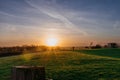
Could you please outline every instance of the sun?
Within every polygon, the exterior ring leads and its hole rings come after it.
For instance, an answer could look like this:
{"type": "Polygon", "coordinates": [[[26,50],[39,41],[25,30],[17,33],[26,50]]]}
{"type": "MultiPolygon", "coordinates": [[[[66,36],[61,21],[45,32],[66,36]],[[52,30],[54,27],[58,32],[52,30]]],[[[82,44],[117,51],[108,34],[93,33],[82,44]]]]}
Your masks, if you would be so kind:
{"type": "Polygon", "coordinates": [[[58,42],[58,39],[56,38],[48,38],[46,42],[47,45],[50,46],[56,46],[58,42]]]}

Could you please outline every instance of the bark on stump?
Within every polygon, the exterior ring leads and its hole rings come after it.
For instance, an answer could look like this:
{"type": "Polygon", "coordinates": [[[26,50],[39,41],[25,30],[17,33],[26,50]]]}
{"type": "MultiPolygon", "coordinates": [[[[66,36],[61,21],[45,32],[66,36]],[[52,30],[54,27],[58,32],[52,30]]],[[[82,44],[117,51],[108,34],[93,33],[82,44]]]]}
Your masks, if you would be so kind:
{"type": "Polygon", "coordinates": [[[38,67],[32,66],[16,66],[12,68],[12,80],[45,80],[45,68],[43,67],[36,66],[38,67]]]}

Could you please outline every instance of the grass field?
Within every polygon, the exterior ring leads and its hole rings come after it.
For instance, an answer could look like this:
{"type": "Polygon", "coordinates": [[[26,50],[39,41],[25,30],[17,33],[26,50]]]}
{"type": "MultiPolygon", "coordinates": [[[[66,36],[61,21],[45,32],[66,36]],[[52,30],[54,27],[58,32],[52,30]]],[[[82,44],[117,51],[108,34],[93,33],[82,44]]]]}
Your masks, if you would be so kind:
{"type": "Polygon", "coordinates": [[[72,51],[54,51],[44,52],[29,54],[25,54],[17,56],[5,57],[0,58],[0,80],[10,80],[11,71],[11,67],[13,66],[20,65],[24,65],[41,66],[45,66],[46,70],[46,78],[51,78],[54,80],[120,80],[120,49],[102,49],[100,50],[88,50],[72,51]]]}
{"type": "Polygon", "coordinates": [[[115,58],[120,58],[120,49],[115,48],[111,49],[112,48],[108,49],[97,49],[89,50],[91,49],[85,50],[79,50],[79,52],[90,54],[94,55],[103,56],[115,58]]]}

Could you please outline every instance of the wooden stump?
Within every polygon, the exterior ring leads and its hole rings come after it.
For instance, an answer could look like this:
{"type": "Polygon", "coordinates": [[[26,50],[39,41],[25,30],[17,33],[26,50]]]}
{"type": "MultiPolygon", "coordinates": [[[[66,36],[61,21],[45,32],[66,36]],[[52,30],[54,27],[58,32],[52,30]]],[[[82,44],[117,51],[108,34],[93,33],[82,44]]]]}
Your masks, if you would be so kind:
{"type": "Polygon", "coordinates": [[[40,67],[36,66],[38,67],[30,66],[16,66],[12,68],[12,80],[45,80],[45,68],[44,67],[40,67]]]}

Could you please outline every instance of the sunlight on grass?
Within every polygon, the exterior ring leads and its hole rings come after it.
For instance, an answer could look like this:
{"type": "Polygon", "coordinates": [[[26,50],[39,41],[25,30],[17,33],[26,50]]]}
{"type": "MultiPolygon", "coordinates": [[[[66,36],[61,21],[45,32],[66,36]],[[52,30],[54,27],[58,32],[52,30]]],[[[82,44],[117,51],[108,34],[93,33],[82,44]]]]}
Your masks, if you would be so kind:
{"type": "Polygon", "coordinates": [[[32,55],[27,53],[28,54],[22,54],[22,56],[20,56],[24,59],[23,60],[27,61],[31,60],[33,56],[32,55]]]}
{"type": "Polygon", "coordinates": [[[46,77],[48,78],[52,78],[54,80],[89,80],[87,79],[96,80],[103,79],[107,80],[112,79],[110,80],[117,79],[119,80],[120,78],[119,70],[120,64],[120,60],[112,59],[109,58],[96,55],[92,55],[86,54],[80,52],[64,51],[49,51],[45,52],[40,52],[28,54],[18,55],[20,56],[15,56],[0,58],[0,74],[1,80],[9,80],[9,79],[11,72],[11,67],[14,66],[24,65],[41,66],[45,66],[46,72],[46,77]],[[6,77],[2,77],[5,76],[6,74],[6,77]],[[109,77],[110,76],[112,77],[109,77]]]}

